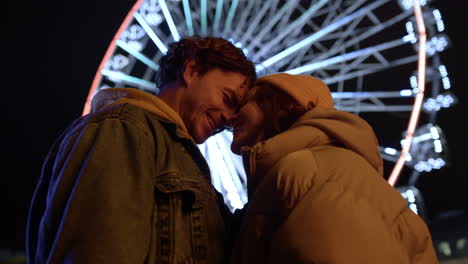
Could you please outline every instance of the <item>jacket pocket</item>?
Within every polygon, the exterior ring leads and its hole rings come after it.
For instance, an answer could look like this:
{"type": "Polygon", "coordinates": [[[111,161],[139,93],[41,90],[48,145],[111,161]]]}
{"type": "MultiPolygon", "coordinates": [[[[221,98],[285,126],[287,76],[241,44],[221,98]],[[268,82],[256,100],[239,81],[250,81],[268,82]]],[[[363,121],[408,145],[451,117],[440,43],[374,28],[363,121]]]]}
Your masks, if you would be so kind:
{"type": "Polygon", "coordinates": [[[202,197],[201,184],[200,182],[194,180],[183,178],[180,176],[179,172],[175,171],[170,171],[162,174],[156,178],[155,183],[156,191],[158,191],[165,194],[169,194],[179,192],[182,194],[183,206],[184,209],[194,208],[198,208],[202,207],[203,201],[202,197]]]}

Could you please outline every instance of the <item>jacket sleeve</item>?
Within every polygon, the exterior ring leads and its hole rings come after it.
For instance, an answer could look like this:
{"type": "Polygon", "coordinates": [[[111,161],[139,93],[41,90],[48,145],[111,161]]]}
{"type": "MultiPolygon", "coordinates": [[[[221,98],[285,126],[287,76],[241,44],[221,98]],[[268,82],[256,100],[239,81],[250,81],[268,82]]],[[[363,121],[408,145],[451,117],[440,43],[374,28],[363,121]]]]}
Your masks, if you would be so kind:
{"type": "MultiPolygon", "coordinates": [[[[156,174],[154,162],[154,144],[141,127],[130,121],[117,118],[109,118],[98,122],[89,124],[71,133],[59,146],[57,156],[51,169],[52,176],[49,184],[45,214],[42,219],[39,233],[56,228],[54,235],[49,241],[50,247],[47,263],[143,263],[148,251],[151,232],[154,205],[152,176],[156,174]]],[[[38,247],[47,242],[44,236],[39,235],[38,247]]]]}

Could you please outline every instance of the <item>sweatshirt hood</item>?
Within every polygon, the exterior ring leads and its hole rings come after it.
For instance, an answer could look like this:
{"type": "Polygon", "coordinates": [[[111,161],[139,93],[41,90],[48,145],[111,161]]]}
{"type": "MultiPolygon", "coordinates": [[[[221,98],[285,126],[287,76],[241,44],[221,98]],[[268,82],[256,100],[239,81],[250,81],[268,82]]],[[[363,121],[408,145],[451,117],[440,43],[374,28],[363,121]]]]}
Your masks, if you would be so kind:
{"type": "Polygon", "coordinates": [[[155,115],[161,119],[168,122],[173,123],[177,126],[178,130],[182,131],[183,136],[193,141],[183,121],[178,113],[157,96],[134,88],[108,88],[99,90],[93,97],[91,101],[91,112],[96,112],[107,106],[128,103],[141,108],[155,115]]]}

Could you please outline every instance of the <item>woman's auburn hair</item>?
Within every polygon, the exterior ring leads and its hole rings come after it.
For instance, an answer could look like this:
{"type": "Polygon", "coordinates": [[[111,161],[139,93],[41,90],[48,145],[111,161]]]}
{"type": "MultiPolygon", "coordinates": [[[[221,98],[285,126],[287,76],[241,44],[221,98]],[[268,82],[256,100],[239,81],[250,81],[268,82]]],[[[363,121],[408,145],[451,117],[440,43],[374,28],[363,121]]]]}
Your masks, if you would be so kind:
{"type": "Polygon", "coordinates": [[[292,97],[288,94],[272,84],[266,83],[262,83],[254,86],[253,90],[250,90],[247,99],[248,101],[253,100],[260,108],[263,112],[264,116],[264,126],[265,140],[285,131],[289,129],[307,110],[302,106],[292,97]]]}

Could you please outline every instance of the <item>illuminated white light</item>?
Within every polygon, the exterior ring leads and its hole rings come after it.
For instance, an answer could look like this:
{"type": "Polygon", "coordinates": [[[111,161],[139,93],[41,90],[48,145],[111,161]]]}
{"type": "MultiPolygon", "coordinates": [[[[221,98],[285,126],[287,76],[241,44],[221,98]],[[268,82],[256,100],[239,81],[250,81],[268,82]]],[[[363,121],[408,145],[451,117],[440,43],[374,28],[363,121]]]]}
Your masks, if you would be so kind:
{"type": "Polygon", "coordinates": [[[435,140],[440,138],[439,132],[438,131],[436,127],[431,127],[430,130],[433,140],[434,138],[435,140]]]}
{"type": "Polygon", "coordinates": [[[413,43],[413,44],[417,42],[416,35],[414,31],[414,27],[412,22],[410,21],[409,20],[406,24],[406,29],[408,33],[408,35],[404,36],[403,39],[405,42],[409,42],[413,43]]]}
{"type": "Polygon", "coordinates": [[[407,198],[408,202],[412,203],[416,203],[414,202],[416,201],[414,192],[411,190],[407,190],[406,193],[407,198]]]}
{"type": "Polygon", "coordinates": [[[410,79],[410,83],[412,88],[417,88],[418,84],[418,81],[416,76],[411,76],[410,79]]]}
{"type": "Polygon", "coordinates": [[[405,157],[405,161],[408,162],[410,162],[412,159],[412,157],[410,153],[406,153],[405,157]]]}
{"type": "Polygon", "coordinates": [[[175,25],[169,10],[166,4],[165,0],[159,0],[159,3],[162,9],[163,13],[168,25],[174,40],[176,41],[180,40],[180,36],[175,25]]]}
{"type": "Polygon", "coordinates": [[[442,80],[443,85],[444,89],[448,90],[449,89],[451,88],[451,84],[449,78],[447,77],[443,77],[442,80]]]}
{"type": "Polygon", "coordinates": [[[412,203],[413,204],[410,204],[409,208],[416,214],[418,214],[418,210],[416,204],[412,203]]]}
{"type": "Polygon", "coordinates": [[[439,251],[446,256],[451,256],[452,254],[451,248],[449,243],[444,241],[445,242],[441,242],[438,247],[439,251]]]}
{"type": "Polygon", "coordinates": [[[384,149],[384,152],[390,155],[395,155],[397,154],[397,150],[393,148],[388,147],[384,149]]]}
{"type": "Polygon", "coordinates": [[[155,2],[158,0],[153,0],[149,1],[144,1],[140,9],[140,13],[141,13],[148,24],[152,26],[156,26],[160,24],[161,23],[163,19],[162,19],[161,15],[158,14],[160,10],[160,5],[155,2]]]}
{"type": "Polygon", "coordinates": [[[435,140],[434,143],[434,148],[436,153],[441,153],[443,149],[442,150],[442,145],[441,140],[435,140]]]}
{"type": "Polygon", "coordinates": [[[445,65],[440,65],[439,68],[438,68],[441,75],[441,77],[446,77],[448,76],[448,72],[445,65]]]}
{"type": "Polygon", "coordinates": [[[413,93],[413,91],[408,89],[404,89],[406,90],[401,90],[400,93],[401,96],[411,96],[413,93]]]}
{"type": "Polygon", "coordinates": [[[160,50],[162,53],[166,53],[168,49],[167,48],[165,45],[154,32],[151,28],[143,18],[138,12],[133,13],[134,17],[143,28],[148,35],[153,41],[160,50]]]}
{"type": "Polygon", "coordinates": [[[443,21],[442,18],[440,11],[437,9],[436,8],[433,12],[433,14],[436,20],[436,23],[438,31],[441,32],[445,30],[445,26],[443,21]]]}
{"type": "Polygon", "coordinates": [[[106,64],[106,68],[113,70],[120,70],[127,66],[129,63],[129,59],[125,56],[121,54],[115,54],[106,64]]]}

